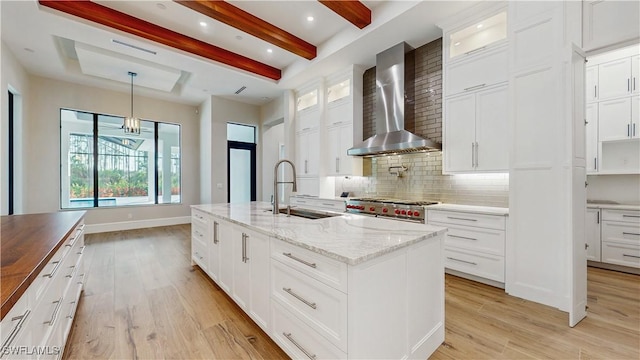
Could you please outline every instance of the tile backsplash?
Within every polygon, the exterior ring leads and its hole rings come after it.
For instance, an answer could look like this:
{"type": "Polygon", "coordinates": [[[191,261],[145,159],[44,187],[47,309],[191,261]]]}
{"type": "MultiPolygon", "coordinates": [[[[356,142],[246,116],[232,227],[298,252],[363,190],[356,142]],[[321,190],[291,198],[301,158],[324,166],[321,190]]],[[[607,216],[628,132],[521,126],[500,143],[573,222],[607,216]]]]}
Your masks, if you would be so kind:
{"type": "Polygon", "coordinates": [[[432,200],[447,203],[489,206],[508,207],[509,187],[509,181],[508,174],[484,174],[442,175],[442,152],[433,152],[377,157],[372,159],[372,177],[335,177],[335,183],[336,196],[345,191],[350,191],[350,196],[365,197],[387,197],[417,200],[432,200]],[[389,167],[403,165],[408,169],[399,177],[389,173],[389,167]]]}

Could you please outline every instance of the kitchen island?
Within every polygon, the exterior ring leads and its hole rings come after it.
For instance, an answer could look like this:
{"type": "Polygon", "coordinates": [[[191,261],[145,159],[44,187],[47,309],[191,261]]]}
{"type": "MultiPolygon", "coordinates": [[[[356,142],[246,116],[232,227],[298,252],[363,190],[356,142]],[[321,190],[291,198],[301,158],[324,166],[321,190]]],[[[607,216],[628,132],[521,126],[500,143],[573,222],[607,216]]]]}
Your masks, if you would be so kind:
{"type": "Polygon", "coordinates": [[[192,207],[192,261],[204,271],[292,358],[427,358],[444,340],[444,289],[443,238],[446,228],[351,214],[344,214],[313,220],[284,214],[272,215],[269,203],[196,205],[192,207]]]}

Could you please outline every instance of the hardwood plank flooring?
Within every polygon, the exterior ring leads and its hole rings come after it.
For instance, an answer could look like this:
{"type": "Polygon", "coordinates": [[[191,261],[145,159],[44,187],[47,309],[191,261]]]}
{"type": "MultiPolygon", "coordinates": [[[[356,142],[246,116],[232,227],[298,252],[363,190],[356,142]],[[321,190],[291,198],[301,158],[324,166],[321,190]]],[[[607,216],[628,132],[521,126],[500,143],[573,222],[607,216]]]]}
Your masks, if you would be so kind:
{"type": "MultiPolygon", "coordinates": [[[[70,359],[287,359],[286,354],[236,306],[234,302],[198,268],[190,266],[190,225],[166,227],[87,235],[85,255],[85,287],[64,357],[70,359]]],[[[593,268],[588,268],[588,317],[572,329],[568,327],[568,315],[556,309],[506,295],[503,290],[453,276],[446,275],[446,342],[433,354],[432,359],[640,359],[640,276],[593,268]]]]}

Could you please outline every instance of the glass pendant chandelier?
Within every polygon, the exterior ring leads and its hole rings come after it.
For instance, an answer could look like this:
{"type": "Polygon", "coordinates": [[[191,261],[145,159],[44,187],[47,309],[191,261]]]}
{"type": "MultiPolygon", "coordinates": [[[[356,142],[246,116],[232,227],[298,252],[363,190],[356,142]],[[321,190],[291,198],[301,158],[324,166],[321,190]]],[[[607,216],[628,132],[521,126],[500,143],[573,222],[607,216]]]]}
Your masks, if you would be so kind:
{"type": "Polygon", "coordinates": [[[141,131],[140,124],[140,119],[134,116],[134,110],[133,112],[134,107],[133,90],[133,78],[138,74],[133,72],[128,72],[131,78],[131,112],[129,117],[125,117],[123,127],[125,133],[130,134],[139,135],[141,131]]]}

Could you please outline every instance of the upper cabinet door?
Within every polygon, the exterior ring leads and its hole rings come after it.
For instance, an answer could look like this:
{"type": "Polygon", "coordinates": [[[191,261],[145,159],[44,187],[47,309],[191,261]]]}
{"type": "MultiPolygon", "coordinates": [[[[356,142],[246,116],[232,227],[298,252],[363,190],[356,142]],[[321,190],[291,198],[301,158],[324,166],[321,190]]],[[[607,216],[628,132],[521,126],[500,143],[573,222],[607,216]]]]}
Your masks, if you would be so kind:
{"type": "Polygon", "coordinates": [[[457,62],[446,66],[445,83],[445,95],[449,95],[480,90],[491,85],[502,83],[508,81],[508,66],[507,47],[503,46],[494,50],[475,56],[464,61],[457,62]]]}
{"type": "Polygon", "coordinates": [[[640,96],[631,97],[632,108],[631,113],[631,138],[640,138],[640,96]]]}
{"type": "Polygon", "coordinates": [[[592,102],[598,100],[598,66],[592,66],[586,68],[585,90],[586,94],[586,102],[592,102]]]}
{"type": "Polygon", "coordinates": [[[586,104],[585,115],[587,123],[586,126],[586,168],[587,174],[593,173],[597,173],[599,167],[598,164],[598,103],[586,104]]]}
{"type": "Polygon", "coordinates": [[[632,130],[631,125],[631,99],[628,97],[624,98],[600,102],[598,111],[599,133],[599,141],[604,142],[606,141],[621,140],[630,138],[632,130]]]}
{"type": "Polygon", "coordinates": [[[444,172],[469,172],[474,170],[475,158],[475,94],[469,94],[447,99],[445,102],[446,110],[446,117],[443,124],[444,128],[443,157],[444,155],[444,172]]]}
{"type": "Polygon", "coordinates": [[[508,160],[509,139],[508,132],[508,98],[507,85],[496,88],[476,93],[476,121],[475,125],[476,139],[475,159],[477,171],[508,171],[509,167],[508,160]]]}
{"type": "Polygon", "coordinates": [[[598,75],[599,95],[599,99],[602,100],[627,95],[631,93],[631,58],[626,58],[612,61],[605,63],[599,65],[598,75]]]}
{"type": "Polygon", "coordinates": [[[587,0],[583,2],[583,50],[588,51],[605,47],[631,40],[636,39],[640,36],[640,2],[636,1],[596,0],[587,0]]]}
{"type": "Polygon", "coordinates": [[[636,55],[631,58],[632,74],[632,93],[635,94],[640,94],[640,55],[636,55]]]}

